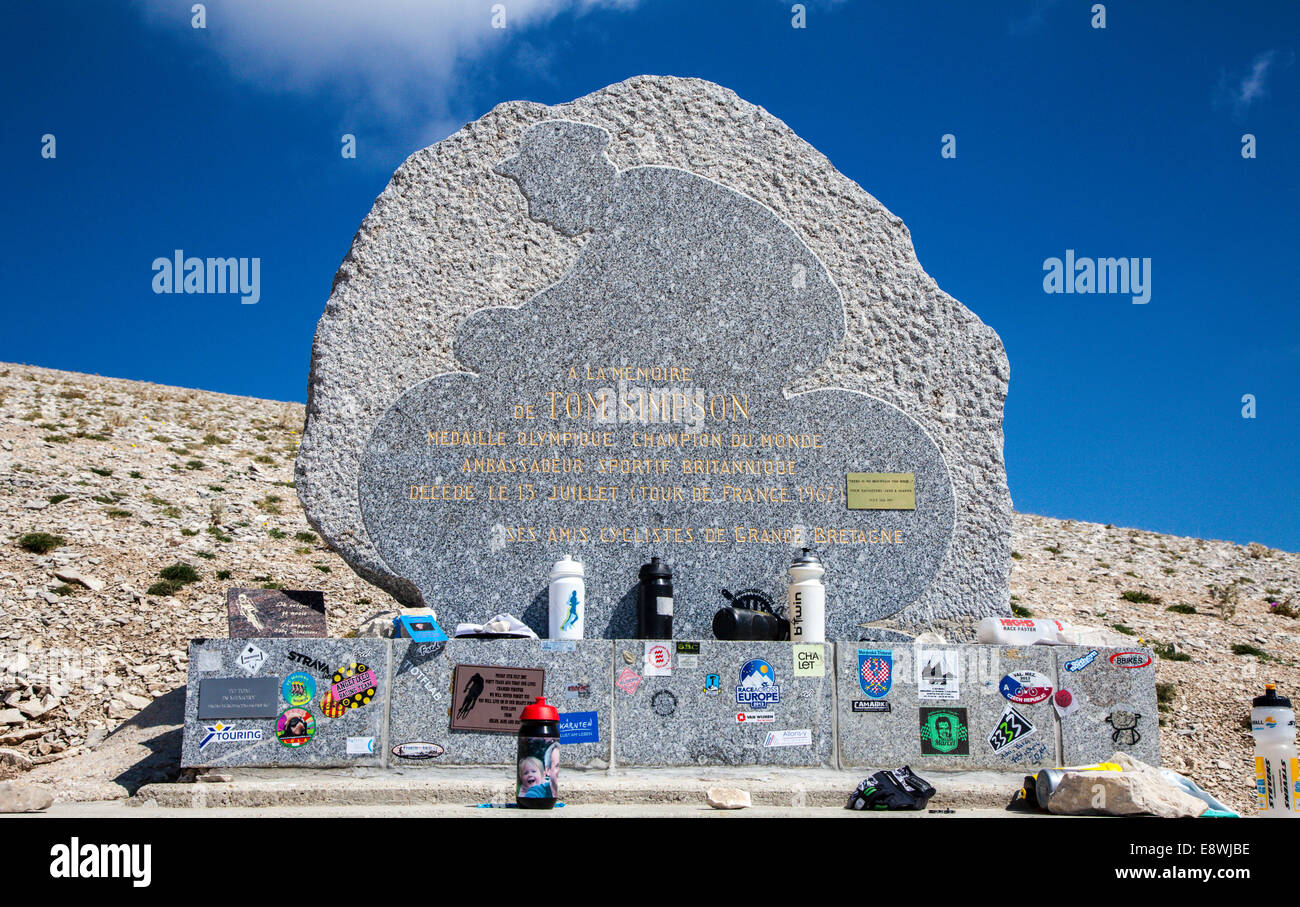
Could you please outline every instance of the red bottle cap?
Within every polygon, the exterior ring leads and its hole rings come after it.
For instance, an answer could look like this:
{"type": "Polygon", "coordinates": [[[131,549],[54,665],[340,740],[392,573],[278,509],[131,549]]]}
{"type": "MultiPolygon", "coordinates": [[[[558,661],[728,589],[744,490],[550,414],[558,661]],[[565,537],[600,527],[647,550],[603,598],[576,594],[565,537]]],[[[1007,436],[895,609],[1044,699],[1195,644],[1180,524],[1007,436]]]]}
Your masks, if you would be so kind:
{"type": "Polygon", "coordinates": [[[521,714],[521,721],[534,720],[558,722],[559,718],[558,710],[554,706],[548,705],[543,697],[538,697],[534,703],[525,707],[521,714]]]}

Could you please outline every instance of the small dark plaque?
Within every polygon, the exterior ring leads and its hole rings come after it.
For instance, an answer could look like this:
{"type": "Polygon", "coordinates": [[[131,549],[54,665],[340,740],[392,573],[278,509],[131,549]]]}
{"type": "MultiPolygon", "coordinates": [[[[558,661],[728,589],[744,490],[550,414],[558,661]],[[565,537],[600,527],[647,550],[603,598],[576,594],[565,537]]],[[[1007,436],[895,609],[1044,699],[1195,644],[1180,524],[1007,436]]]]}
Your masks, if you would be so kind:
{"type": "Polygon", "coordinates": [[[272,718],[277,717],[281,710],[279,700],[279,680],[274,677],[220,677],[201,679],[199,683],[199,700],[197,717],[202,720],[272,718]]]}
{"type": "Polygon", "coordinates": [[[323,592],[234,588],[227,591],[227,605],[230,639],[259,638],[324,638],[328,636],[323,592]]]}

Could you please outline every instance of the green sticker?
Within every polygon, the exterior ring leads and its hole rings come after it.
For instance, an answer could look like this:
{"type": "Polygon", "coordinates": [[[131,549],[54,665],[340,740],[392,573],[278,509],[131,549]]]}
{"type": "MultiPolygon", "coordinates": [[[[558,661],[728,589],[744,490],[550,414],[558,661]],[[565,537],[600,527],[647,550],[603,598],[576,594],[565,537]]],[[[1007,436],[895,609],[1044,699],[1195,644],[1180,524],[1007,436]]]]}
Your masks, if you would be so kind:
{"type": "Polygon", "coordinates": [[[920,708],[920,727],[921,751],[923,755],[969,755],[967,712],[965,708],[920,708]]]}

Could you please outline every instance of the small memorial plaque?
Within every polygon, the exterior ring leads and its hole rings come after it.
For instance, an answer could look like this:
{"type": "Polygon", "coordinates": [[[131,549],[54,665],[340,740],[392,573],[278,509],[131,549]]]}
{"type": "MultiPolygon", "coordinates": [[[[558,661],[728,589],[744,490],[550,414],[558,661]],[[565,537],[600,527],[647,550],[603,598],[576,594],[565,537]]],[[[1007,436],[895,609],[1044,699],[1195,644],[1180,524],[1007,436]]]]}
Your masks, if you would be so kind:
{"type": "Polygon", "coordinates": [[[452,709],[450,727],[454,730],[516,734],[520,724],[520,715],[524,707],[531,704],[543,694],[545,673],[544,669],[472,665],[457,665],[454,672],[452,709]]]}
{"type": "Polygon", "coordinates": [[[276,677],[263,676],[242,678],[234,677],[203,678],[199,684],[199,700],[197,716],[200,720],[275,718],[281,712],[278,695],[280,683],[276,677]]]}
{"type": "Polygon", "coordinates": [[[399,618],[402,634],[418,643],[427,643],[446,642],[448,638],[432,615],[426,616],[414,616],[404,615],[399,618]]]}
{"type": "Polygon", "coordinates": [[[847,509],[852,510],[916,510],[915,473],[848,473],[846,477],[847,509]]]}
{"type": "Polygon", "coordinates": [[[251,589],[228,589],[227,606],[230,639],[262,638],[324,638],[328,636],[326,621],[324,593],[319,591],[251,589]]]}

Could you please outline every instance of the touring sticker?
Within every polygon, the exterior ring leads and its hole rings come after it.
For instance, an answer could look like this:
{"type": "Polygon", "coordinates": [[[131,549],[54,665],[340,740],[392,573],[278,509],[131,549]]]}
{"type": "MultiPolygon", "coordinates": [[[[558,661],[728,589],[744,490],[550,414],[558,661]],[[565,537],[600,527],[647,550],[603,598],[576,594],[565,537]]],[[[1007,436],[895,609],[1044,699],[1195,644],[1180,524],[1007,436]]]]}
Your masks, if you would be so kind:
{"type": "Polygon", "coordinates": [[[246,742],[256,742],[263,739],[263,732],[259,729],[237,729],[217,721],[214,725],[205,726],[206,733],[200,742],[198,747],[201,752],[212,743],[246,742]]]}

